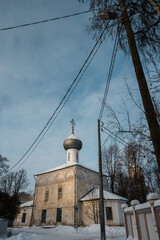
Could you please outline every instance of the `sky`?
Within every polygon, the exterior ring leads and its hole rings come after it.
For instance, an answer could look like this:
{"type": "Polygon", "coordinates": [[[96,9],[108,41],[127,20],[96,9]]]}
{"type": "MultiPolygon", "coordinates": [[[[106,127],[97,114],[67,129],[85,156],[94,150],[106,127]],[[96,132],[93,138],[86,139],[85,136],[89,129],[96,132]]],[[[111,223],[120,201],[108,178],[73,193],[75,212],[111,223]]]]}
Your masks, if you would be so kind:
{"type": "MultiPolygon", "coordinates": [[[[5,31],[0,31],[0,131],[0,154],[8,158],[11,167],[20,159],[34,141],[45,125],[58,105],[89,54],[95,43],[91,34],[88,34],[86,27],[90,22],[91,13],[81,15],[56,21],[5,31]]],[[[14,168],[15,171],[22,168],[26,169],[30,184],[30,189],[34,190],[34,179],[33,175],[66,163],[66,152],[63,147],[63,142],[67,137],[71,135],[71,126],[70,121],[73,117],[76,123],[75,130],[75,135],[82,140],[83,147],[80,153],[80,163],[97,170],[98,166],[97,120],[99,115],[113,47],[113,39],[107,38],[101,47],[84,75],[67,103],[39,145],[31,155],[20,168],[14,168]]],[[[1,2],[0,15],[0,28],[8,27],[22,24],[66,15],[88,10],[89,8],[88,3],[81,3],[76,0],[16,0],[12,1],[6,0],[1,2]]],[[[117,56],[108,96],[107,97],[107,103],[118,109],[121,99],[127,95],[124,79],[126,78],[130,86],[137,88],[135,77],[131,61],[129,57],[124,55],[121,50],[118,50],[117,56]]],[[[102,143],[106,137],[102,136],[102,143]]]]}

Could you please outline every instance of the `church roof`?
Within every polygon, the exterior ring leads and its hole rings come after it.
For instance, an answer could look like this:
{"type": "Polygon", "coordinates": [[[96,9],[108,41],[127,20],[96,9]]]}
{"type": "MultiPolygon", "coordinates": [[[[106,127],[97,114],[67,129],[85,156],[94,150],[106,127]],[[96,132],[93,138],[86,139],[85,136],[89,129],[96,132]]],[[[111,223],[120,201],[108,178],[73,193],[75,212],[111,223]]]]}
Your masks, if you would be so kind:
{"type": "Polygon", "coordinates": [[[23,207],[29,207],[33,205],[33,201],[34,200],[30,201],[24,203],[20,205],[21,209],[23,207]]]}
{"type": "Polygon", "coordinates": [[[80,150],[82,148],[82,144],[81,140],[76,137],[74,133],[73,133],[64,141],[63,145],[65,150],[67,150],[73,148],[80,150]]]}
{"type": "Polygon", "coordinates": [[[94,172],[99,173],[97,171],[90,168],[84,165],[77,163],[68,163],[61,165],[55,168],[50,169],[46,171],[36,174],[36,176],[47,173],[60,170],[67,168],[72,167],[77,165],[78,166],[89,170],[94,172]]]}
{"type": "MultiPolygon", "coordinates": [[[[83,201],[91,200],[95,199],[99,199],[99,188],[95,188],[90,191],[84,196],[79,200],[83,201]]],[[[105,200],[121,200],[126,201],[129,200],[116,194],[111,193],[105,190],[103,190],[103,196],[105,200]]]]}

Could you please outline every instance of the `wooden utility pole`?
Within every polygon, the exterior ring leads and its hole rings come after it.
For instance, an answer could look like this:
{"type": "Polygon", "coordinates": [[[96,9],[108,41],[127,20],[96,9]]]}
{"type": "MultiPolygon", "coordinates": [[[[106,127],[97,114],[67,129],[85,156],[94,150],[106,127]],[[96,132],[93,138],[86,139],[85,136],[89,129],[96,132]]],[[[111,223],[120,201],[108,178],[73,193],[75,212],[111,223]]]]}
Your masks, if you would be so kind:
{"type": "Polygon", "coordinates": [[[100,193],[100,202],[99,206],[100,206],[99,212],[100,222],[101,238],[101,240],[106,240],[105,231],[105,221],[104,210],[104,206],[103,189],[103,180],[102,165],[101,148],[101,142],[100,125],[100,121],[98,118],[98,144],[99,166],[99,179],[100,189],[99,187],[100,193]]]}
{"type": "Polygon", "coordinates": [[[122,20],[125,27],[126,32],[128,40],[128,42],[131,54],[134,67],[139,87],[142,100],[145,112],[146,118],[147,119],[150,132],[153,145],[155,154],[160,172],[160,128],[157,119],[155,111],[153,104],[148,87],[146,80],[141,62],[136,44],[133,31],[132,29],[130,20],[127,11],[125,3],[125,0],[118,0],[119,2],[120,7],[122,15],[122,20]]]}

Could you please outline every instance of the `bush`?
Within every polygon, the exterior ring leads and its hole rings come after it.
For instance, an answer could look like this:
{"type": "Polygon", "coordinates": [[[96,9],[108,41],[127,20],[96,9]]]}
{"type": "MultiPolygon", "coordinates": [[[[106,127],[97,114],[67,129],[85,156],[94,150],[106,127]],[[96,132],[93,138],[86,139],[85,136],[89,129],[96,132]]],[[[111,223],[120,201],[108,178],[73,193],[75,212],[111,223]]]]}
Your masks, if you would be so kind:
{"type": "Polygon", "coordinates": [[[19,199],[17,195],[11,195],[11,196],[7,193],[1,192],[0,190],[0,217],[11,220],[14,220],[19,212],[19,207],[20,203],[19,199]]]}

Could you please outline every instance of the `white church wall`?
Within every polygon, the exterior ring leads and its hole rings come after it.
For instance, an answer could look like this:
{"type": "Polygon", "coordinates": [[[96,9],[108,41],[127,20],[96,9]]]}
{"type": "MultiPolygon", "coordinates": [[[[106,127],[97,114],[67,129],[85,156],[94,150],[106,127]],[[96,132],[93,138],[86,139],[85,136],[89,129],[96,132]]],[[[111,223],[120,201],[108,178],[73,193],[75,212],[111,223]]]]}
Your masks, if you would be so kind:
{"type": "Polygon", "coordinates": [[[61,220],[62,224],[64,224],[73,225],[74,223],[73,210],[74,212],[74,171],[75,167],[76,166],[68,168],[62,169],[58,171],[50,172],[40,175],[37,176],[37,179],[35,195],[34,212],[34,223],[35,225],[56,224],[57,220],[57,210],[58,208],[62,209],[62,213],[61,220]],[[46,210],[46,219],[44,223],[42,223],[42,210],[46,210]],[[46,191],[48,191],[48,198],[46,199],[45,200],[46,191]]]}
{"type": "Polygon", "coordinates": [[[124,201],[116,200],[112,200],[108,199],[110,200],[104,200],[104,204],[105,216],[105,220],[106,224],[110,226],[112,225],[116,226],[117,224],[117,226],[124,225],[123,218],[123,213],[121,207],[122,204],[126,202],[124,201]],[[112,212],[112,220],[107,220],[106,208],[111,208],[112,212]]]}

